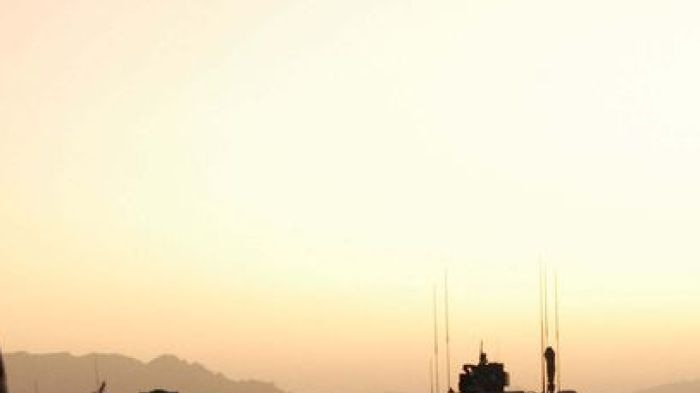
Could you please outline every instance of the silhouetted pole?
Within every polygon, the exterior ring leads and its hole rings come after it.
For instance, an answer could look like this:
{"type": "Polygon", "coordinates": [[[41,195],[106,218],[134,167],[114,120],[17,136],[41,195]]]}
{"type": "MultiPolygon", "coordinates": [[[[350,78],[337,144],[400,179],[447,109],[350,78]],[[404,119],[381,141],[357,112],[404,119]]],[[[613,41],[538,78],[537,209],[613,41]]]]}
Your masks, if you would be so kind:
{"type": "Polygon", "coordinates": [[[545,345],[548,346],[549,344],[549,322],[548,299],[548,273],[547,266],[545,263],[544,268],[544,274],[543,278],[544,282],[544,313],[545,335],[545,345]]]}
{"type": "Polygon", "coordinates": [[[434,348],[435,370],[435,385],[436,393],[440,393],[439,370],[439,362],[438,333],[438,326],[437,303],[437,286],[433,285],[433,308],[434,330],[434,348]]]}
{"type": "Polygon", "coordinates": [[[432,393],[436,393],[435,390],[434,374],[433,365],[433,360],[431,357],[429,364],[429,370],[430,388],[430,392],[432,393]]]}
{"type": "Polygon", "coordinates": [[[562,372],[561,365],[560,337],[559,312],[559,295],[558,274],[556,269],[554,273],[555,275],[555,328],[556,350],[557,355],[556,359],[557,377],[557,391],[561,391],[561,376],[562,372]]]}
{"type": "Polygon", "coordinates": [[[445,295],[445,321],[446,343],[446,367],[447,383],[448,393],[451,389],[451,372],[450,345],[449,304],[448,279],[448,273],[446,268],[445,271],[444,284],[445,295]]]}
{"type": "Polygon", "coordinates": [[[544,320],[545,316],[544,303],[544,292],[543,265],[540,260],[539,283],[539,307],[540,323],[541,349],[539,353],[539,357],[541,365],[541,392],[544,393],[545,391],[545,361],[544,357],[545,345],[545,337],[544,320]]]}

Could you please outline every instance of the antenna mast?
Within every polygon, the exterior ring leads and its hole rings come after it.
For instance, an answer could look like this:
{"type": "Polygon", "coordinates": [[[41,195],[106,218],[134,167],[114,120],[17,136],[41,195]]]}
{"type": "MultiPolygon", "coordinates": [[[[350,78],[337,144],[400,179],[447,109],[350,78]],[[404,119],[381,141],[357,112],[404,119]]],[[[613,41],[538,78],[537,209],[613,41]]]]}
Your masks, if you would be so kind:
{"type": "Polygon", "coordinates": [[[545,341],[545,337],[544,320],[545,316],[544,305],[544,288],[543,265],[540,259],[539,286],[539,303],[540,325],[540,341],[541,349],[539,355],[541,366],[541,384],[542,392],[545,393],[545,363],[544,359],[545,341]]]}
{"type": "Polygon", "coordinates": [[[435,385],[436,393],[440,393],[439,370],[439,364],[438,357],[439,353],[438,348],[438,331],[437,308],[437,287],[435,284],[433,287],[433,302],[434,336],[434,348],[435,370],[435,385]]]}
{"type": "Polygon", "coordinates": [[[555,329],[556,351],[557,355],[556,359],[557,377],[557,385],[558,391],[561,391],[561,372],[562,374],[561,365],[560,338],[559,327],[559,295],[558,274],[556,269],[554,273],[555,275],[555,329]]]}
{"type": "Polygon", "coordinates": [[[446,343],[446,373],[448,393],[451,389],[451,379],[450,375],[451,371],[450,346],[449,311],[449,303],[448,280],[448,272],[446,268],[445,273],[444,281],[445,291],[445,321],[446,343]]]}
{"type": "Polygon", "coordinates": [[[544,318],[545,340],[545,346],[549,346],[549,327],[548,294],[548,272],[547,274],[548,269],[546,263],[544,266],[544,274],[543,278],[544,286],[544,318]]]}
{"type": "Polygon", "coordinates": [[[430,392],[432,393],[436,393],[435,390],[433,363],[433,359],[431,356],[429,364],[429,370],[430,388],[430,392]]]}

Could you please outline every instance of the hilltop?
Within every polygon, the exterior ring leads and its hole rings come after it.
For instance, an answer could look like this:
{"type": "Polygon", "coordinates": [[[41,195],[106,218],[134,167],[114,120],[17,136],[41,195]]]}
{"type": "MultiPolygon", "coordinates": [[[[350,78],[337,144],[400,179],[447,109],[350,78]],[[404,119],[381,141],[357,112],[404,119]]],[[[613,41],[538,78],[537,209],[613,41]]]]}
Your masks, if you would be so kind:
{"type": "Polygon", "coordinates": [[[34,393],[36,381],[40,392],[51,393],[89,393],[95,391],[95,382],[94,361],[98,360],[100,378],[107,381],[107,393],[135,393],[149,391],[155,388],[162,388],[183,393],[285,393],[271,383],[252,380],[232,380],[220,373],[215,373],[196,363],[188,362],[171,355],[160,356],[147,363],[118,354],[93,354],[82,356],[75,356],[68,353],[36,354],[17,352],[4,355],[8,378],[9,389],[11,393],[34,393]]]}
{"type": "Polygon", "coordinates": [[[675,383],[663,385],[651,388],[638,391],[635,393],[696,393],[700,392],[700,380],[695,380],[691,381],[686,381],[675,383]]]}

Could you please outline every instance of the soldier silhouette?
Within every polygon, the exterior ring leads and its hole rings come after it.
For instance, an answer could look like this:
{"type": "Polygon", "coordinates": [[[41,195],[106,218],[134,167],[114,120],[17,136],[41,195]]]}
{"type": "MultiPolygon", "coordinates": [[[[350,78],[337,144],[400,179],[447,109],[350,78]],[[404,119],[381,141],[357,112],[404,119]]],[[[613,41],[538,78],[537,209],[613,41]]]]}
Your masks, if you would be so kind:
{"type": "Polygon", "coordinates": [[[554,382],[556,370],[556,364],[555,360],[556,356],[555,352],[551,346],[546,348],[544,355],[546,363],[547,377],[548,384],[547,385],[547,393],[554,393],[555,389],[555,382],[554,382]]]}

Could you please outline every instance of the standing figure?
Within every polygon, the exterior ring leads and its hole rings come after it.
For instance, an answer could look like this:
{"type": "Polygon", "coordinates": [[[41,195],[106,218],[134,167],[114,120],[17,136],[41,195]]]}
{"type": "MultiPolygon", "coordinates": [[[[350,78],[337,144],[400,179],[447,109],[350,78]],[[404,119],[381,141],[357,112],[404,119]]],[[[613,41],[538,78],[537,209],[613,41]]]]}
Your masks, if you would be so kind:
{"type": "Polygon", "coordinates": [[[556,364],[555,360],[556,356],[555,352],[551,346],[550,346],[545,349],[544,355],[546,363],[547,379],[547,393],[555,393],[555,384],[556,364]]]}

